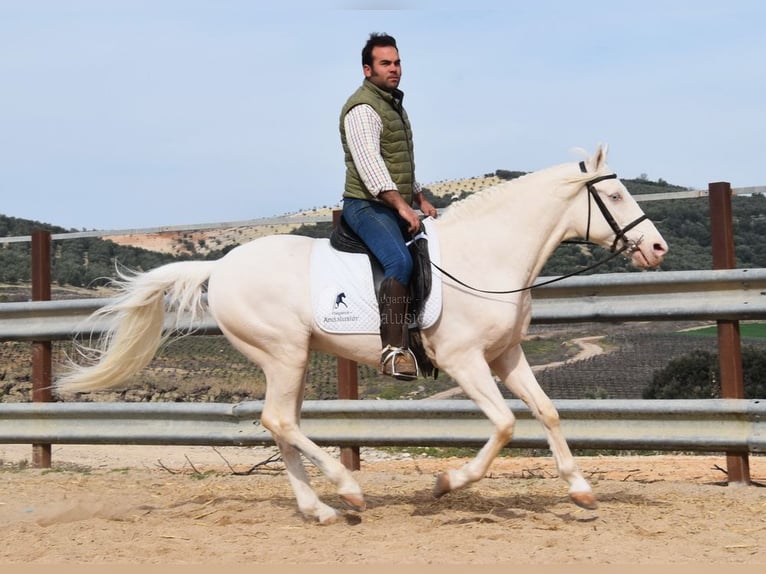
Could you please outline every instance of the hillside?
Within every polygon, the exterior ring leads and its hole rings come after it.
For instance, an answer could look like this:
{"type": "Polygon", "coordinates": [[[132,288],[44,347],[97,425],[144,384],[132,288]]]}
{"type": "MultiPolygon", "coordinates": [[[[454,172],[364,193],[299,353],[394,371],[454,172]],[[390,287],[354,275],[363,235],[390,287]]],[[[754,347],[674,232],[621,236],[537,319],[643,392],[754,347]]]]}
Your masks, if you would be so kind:
{"type": "MultiPolygon", "coordinates": [[[[55,242],[53,258],[53,280],[61,286],[92,287],[104,285],[113,274],[116,262],[131,269],[144,270],[172,261],[194,258],[217,259],[235,246],[265,235],[280,233],[292,233],[327,238],[331,229],[331,223],[305,224],[297,222],[277,225],[186,231],[67,240],[55,242]]],[[[709,217],[707,199],[678,199],[643,203],[643,208],[664,235],[671,248],[661,270],[711,269],[709,217]]],[[[743,197],[733,198],[736,254],[739,268],[766,267],[766,200],[763,196],[743,197]]],[[[424,192],[439,209],[504,180],[524,175],[519,171],[497,170],[496,172],[459,180],[435,182],[426,186],[424,192]]],[[[0,244],[0,282],[13,284],[30,281],[29,244],[25,243],[0,244]]],[[[558,275],[588,266],[606,254],[599,248],[563,245],[556,252],[543,270],[543,275],[558,275]]],[[[55,234],[71,231],[51,224],[0,215],[0,236],[29,235],[34,228],[48,229],[55,234]]],[[[656,181],[641,178],[623,181],[634,196],[685,189],[661,180],[656,181]]],[[[605,266],[597,268],[599,273],[632,271],[625,260],[615,259],[605,266]]],[[[285,218],[316,215],[330,216],[332,207],[293,213],[285,218]]]]}
{"type": "MultiPolygon", "coordinates": [[[[180,256],[210,256],[216,252],[224,252],[235,246],[265,235],[281,233],[291,233],[316,237],[328,237],[331,230],[330,223],[310,224],[282,224],[253,227],[133,236],[110,236],[105,238],[121,245],[132,246],[180,256]]],[[[436,182],[426,185],[423,191],[437,208],[442,209],[454,202],[506,180],[521,176],[525,173],[520,171],[497,170],[496,172],[463,179],[436,182]]],[[[583,260],[593,256],[588,248],[562,246],[546,270],[551,273],[558,273],[557,269],[573,265],[584,266],[583,260]]],[[[661,180],[654,182],[642,179],[624,181],[632,194],[648,194],[684,190],[679,186],[670,185],[661,180]]],[[[336,207],[304,211],[290,216],[329,216],[336,207]]],[[[662,203],[667,207],[672,202],[658,202],[650,207],[644,207],[647,212],[652,211],[651,218],[662,217],[663,209],[656,209],[662,203]]],[[[626,265],[617,260],[602,271],[609,272],[628,270],[626,265]]],[[[697,200],[698,209],[706,212],[707,204],[706,200],[697,200]]],[[[703,246],[709,246],[709,238],[703,240],[703,246]]],[[[679,264],[671,262],[676,269],[679,264]]],[[[696,200],[680,200],[686,202],[696,200]]]]}
{"type": "MultiPolygon", "coordinates": [[[[105,235],[104,238],[118,245],[137,247],[148,250],[180,257],[187,256],[208,256],[226,251],[237,245],[242,244],[267,235],[292,233],[303,225],[301,222],[291,223],[287,222],[279,225],[272,224],[248,227],[239,227],[219,229],[190,231],[171,231],[159,233],[123,235],[105,235]]],[[[313,217],[331,217],[333,208],[326,207],[302,211],[283,216],[284,219],[296,218],[308,216],[313,217]]]]}
{"type": "MultiPolygon", "coordinates": [[[[105,236],[105,238],[119,245],[139,247],[148,250],[180,256],[187,255],[207,255],[212,252],[224,250],[266,235],[302,232],[304,234],[324,236],[323,229],[328,226],[319,226],[320,233],[311,233],[316,229],[317,225],[304,225],[300,223],[286,223],[279,225],[269,225],[212,230],[180,232],[169,232],[146,234],[105,236]]],[[[432,196],[445,199],[436,203],[447,203],[468,193],[476,192],[501,182],[501,178],[494,174],[488,174],[484,176],[438,182],[428,185],[427,189],[432,196]]],[[[306,216],[331,217],[333,209],[340,209],[336,206],[301,211],[285,216],[285,218],[306,216]]]]}
{"type": "MultiPolygon", "coordinates": [[[[266,235],[286,233],[294,233],[319,237],[327,237],[331,226],[323,224],[284,223],[280,225],[269,225],[198,231],[170,232],[150,234],[105,236],[105,238],[119,245],[136,247],[177,256],[207,256],[218,251],[225,251],[235,246],[266,235]]],[[[496,172],[468,178],[439,181],[426,185],[424,191],[429,198],[438,208],[443,209],[451,203],[467,196],[526,173],[519,171],[497,170],[496,172]]],[[[653,182],[646,180],[632,180],[631,192],[637,194],[657,193],[684,189],[678,186],[672,186],[662,182],[653,182]]],[[[339,210],[339,206],[300,211],[283,217],[319,216],[330,217],[334,208],[339,210]]]]}

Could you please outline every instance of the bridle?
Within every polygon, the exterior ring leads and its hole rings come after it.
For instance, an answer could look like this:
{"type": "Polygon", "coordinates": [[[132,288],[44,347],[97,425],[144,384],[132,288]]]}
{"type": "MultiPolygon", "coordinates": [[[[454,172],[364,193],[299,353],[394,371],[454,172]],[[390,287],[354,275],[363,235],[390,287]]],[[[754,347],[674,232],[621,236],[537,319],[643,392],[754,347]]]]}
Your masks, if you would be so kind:
{"type": "MultiPolygon", "coordinates": [[[[431,265],[441,273],[462,286],[477,292],[489,294],[510,294],[529,290],[560,281],[565,279],[591,270],[604,264],[623,253],[632,254],[638,250],[643,237],[633,240],[628,239],[626,233],[648,218],[647,214],[643,214],[630,223],[621,228],[617,223],[598,193],[594,186],[601,181],[618,178],[615,173],[599,176],[585,182],[588,193],[588,214],[585,241],[575,240],[569,240],[562,243],[593,244],[589,240],[591,221],[591,196],[615,235],[615,238],[611,246],[609,256],[591,265],[570,273],[522,288],[500,291],[479,289],[465,283],[431,261],[431,265]],[[617,245],[621,241],[622,245],[618,250],[617,245]]],[[[579,164],[581,172],[587,173],[586,163],[582,160],[579,164]]]]}
{"type": "MultiPolygon", "coordinates": [[[[641,240],[635,241],[629,240],[626,235],[627,232],[635,227],[647,218],[647,214],[643,214],[623,228],[619,226],[607,208],[594,186],[599,182],[611,179],[616,179],[618,175],[614,174],[600,176],[586,182],[585,184],[590,197],[592,197],[609,226],[616,235],[609,252],[615,253],[619,241],[623,241],[623,246],[619,253],[626,251],[630,254],[636,251],[641,240]]],[[[588,215],[585,242],[589,244],[589,236],[591,220],[591,204],[589,200],[588,205],[588,215]]],[[[584,161],[580,161],[579,166],[582,173],[587,173],[587,169],[584,161]]]]}

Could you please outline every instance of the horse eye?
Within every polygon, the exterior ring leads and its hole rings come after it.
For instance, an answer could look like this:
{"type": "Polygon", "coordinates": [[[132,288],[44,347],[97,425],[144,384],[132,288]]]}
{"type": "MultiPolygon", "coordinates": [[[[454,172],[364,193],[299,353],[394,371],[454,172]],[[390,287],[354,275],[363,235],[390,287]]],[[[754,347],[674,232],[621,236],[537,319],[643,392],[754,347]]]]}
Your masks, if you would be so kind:
{"type": "Polygon", "coordinates": [[[612,201],[618,201],[622,199],[622,197],[621,193],[617,192],[610,194],[610,196],[609,196],[612,201]]]}

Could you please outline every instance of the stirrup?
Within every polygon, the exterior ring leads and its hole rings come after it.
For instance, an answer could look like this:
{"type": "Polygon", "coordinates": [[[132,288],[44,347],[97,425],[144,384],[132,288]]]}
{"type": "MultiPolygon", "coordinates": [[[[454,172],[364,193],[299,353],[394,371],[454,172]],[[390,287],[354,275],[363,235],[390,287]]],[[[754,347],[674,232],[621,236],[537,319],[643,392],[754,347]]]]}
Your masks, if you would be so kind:
{"type": "Polygon", "coordinates": [[[389,375],[399,380],[414,380],[418,378],[420,373],[416,358],[411,350],[407,348],[395,347],[391,345],[387,345],[381,352],[381,358],[380,365],[382,374],[389,375]],[[410,358],[415,367],[415,372],[398,372],[396,359],[400,357],[410,358]],[[390,360],[390,372],[387,372],[386,365],[390,360]]]}

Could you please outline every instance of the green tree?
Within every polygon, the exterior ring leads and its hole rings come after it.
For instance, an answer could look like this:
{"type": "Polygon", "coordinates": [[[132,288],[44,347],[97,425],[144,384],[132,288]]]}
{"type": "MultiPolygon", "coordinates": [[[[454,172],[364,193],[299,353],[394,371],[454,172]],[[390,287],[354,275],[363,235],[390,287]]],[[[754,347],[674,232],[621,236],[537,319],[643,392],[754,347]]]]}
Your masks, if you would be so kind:
{"type": "MultiPolygon", "coordinates": [[[[668,362],[667,366],[654,374],[652,382],[643,393],[644,399],[670,399],[721,398],[720,378],[717,354],[698,350],[668,362]]],[[[742,353],[743,382],[745,398],[766,398],[766,350],[752,346],[743,346],[742,353]]]]}
{"type": "Polygon", "coordinates": [[[29,244],[8,244],[4,245],[0,245],[0,281],[11,283],[23,282],[31,280],[30,248],[29,244]]]}
{"type": "Polygon", "coordinates": [[[674,399],[713,398],[720,395],[718,388],[718,378],[717,356],[706,351],[697,350],[669,362],[665,368],[655,373],[651,383],[643,393],[644,399],[674,399]]]}

